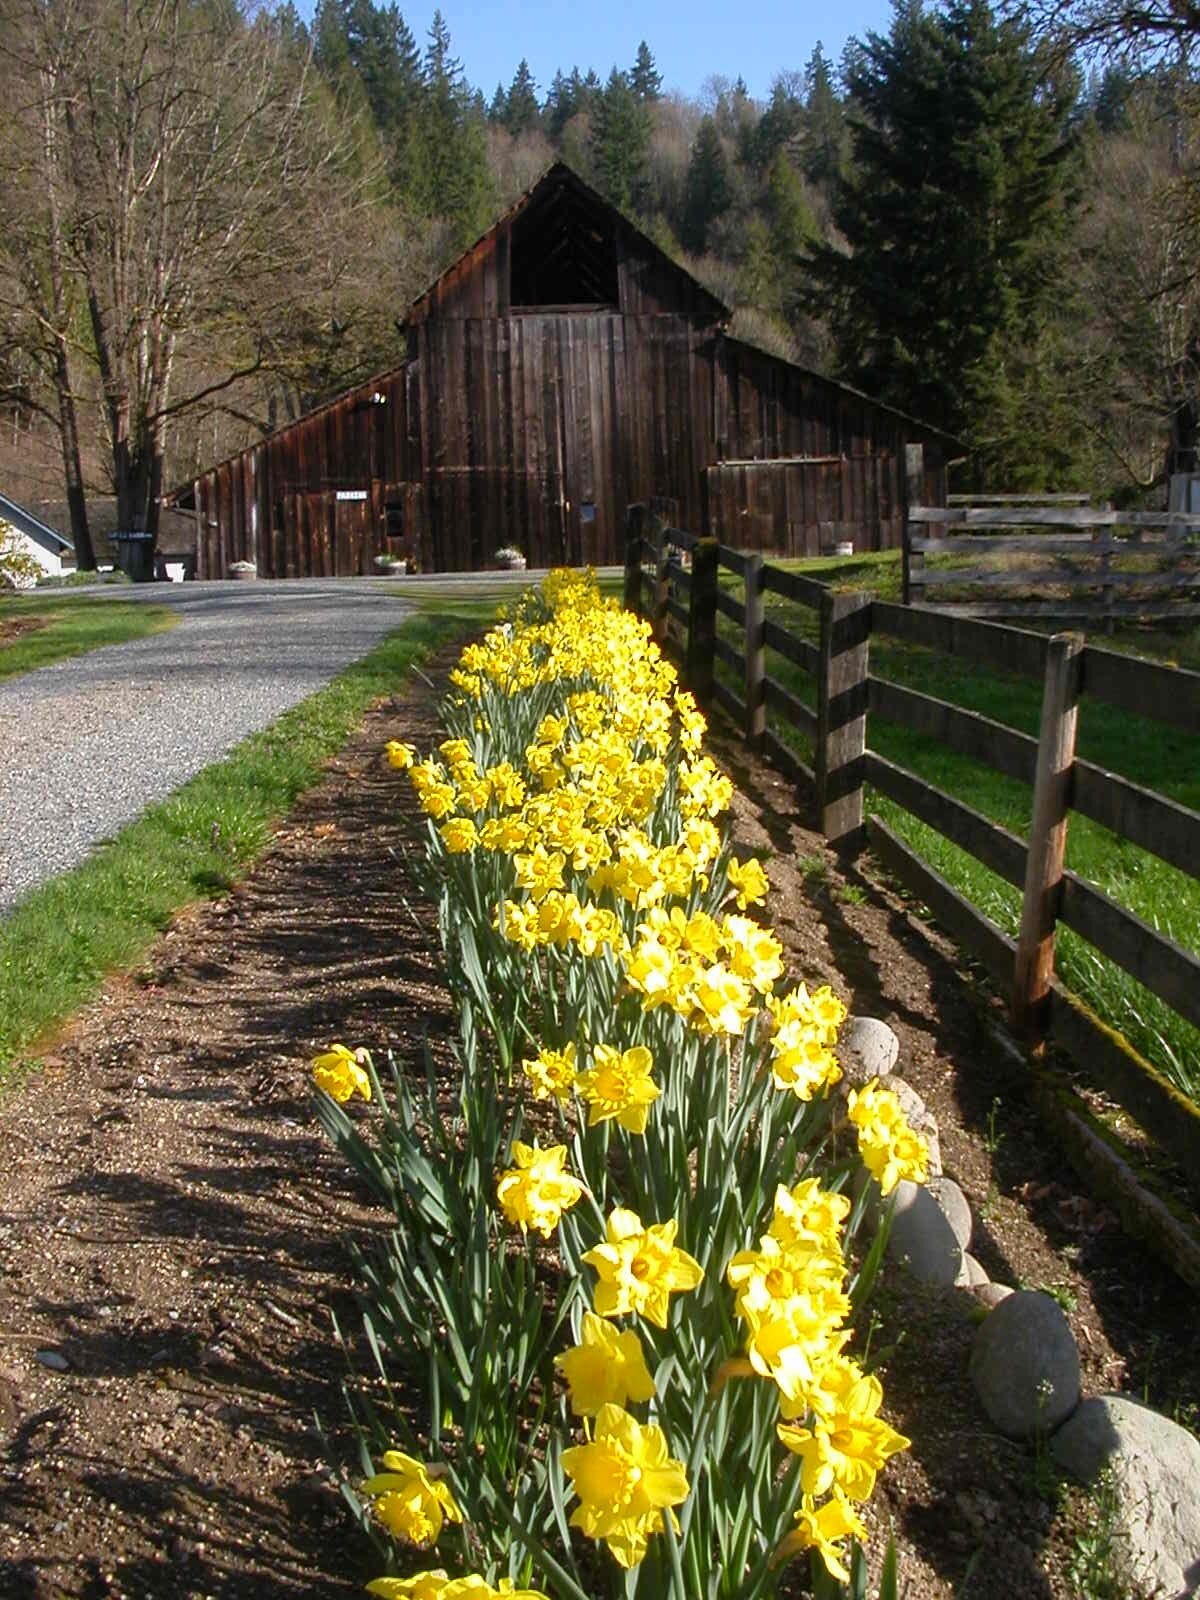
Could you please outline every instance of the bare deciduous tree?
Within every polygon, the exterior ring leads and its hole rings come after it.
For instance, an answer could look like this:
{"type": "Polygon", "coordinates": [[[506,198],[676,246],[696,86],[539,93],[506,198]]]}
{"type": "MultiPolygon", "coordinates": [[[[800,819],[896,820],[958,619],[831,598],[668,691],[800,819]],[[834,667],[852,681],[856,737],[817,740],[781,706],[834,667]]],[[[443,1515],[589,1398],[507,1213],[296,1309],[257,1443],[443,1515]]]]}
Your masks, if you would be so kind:
{"type": "MultiPolygon", "coordinates": [[[[23,211],[43,304],[33,315],[50,331],[60,328],[70,362],[90,362],[100,393],[120,528],[156,533],[169,429],[174,421],[264,370],[274,341],[294,320],[295,297],[310,272],[325,272],[335,235],[348,263],[361,256],[355,231],[370,182],[354,140],[334,120],[307,58],[274,16],[218,0],[0,0],[0,27],[7,78],[22,91],[11,102],[24,158],[0,178],[7,191],[6,212],[23,211]],[[53,185],[41,181],[35,159],[37,139],[53,132],[53,185]],[[71,290],[84,310],[84,326],[69,321],[71,290]]],[[[17,273],[29,309],[35,297],[30,273],[17,273]]],[[[69,373],[56,380],[60,394],[75,392],[69,373]]]]}

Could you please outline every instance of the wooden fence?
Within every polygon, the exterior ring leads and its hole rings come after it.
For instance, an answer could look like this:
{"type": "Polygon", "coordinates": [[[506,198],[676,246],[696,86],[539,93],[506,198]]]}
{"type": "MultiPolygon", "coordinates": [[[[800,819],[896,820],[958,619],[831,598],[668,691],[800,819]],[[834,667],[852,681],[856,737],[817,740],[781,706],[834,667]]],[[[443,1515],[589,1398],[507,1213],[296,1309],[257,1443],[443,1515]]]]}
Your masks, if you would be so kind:
{"type": "MultiPolygon", "coordinates": [[[[1077,708],[1082,695],[1200,735],[1200,676],[1095,648],[1075,634],[1049,636],[924,608],[879,602],[863,594],[838,594],[805,577],[670,526],[670,502],[628,508],[625,604],[649,615],[657,638],[680,658],[686,681],[702,704],[719,706],[738,724],[747,743],[813,789],[823,837],[851,859],[868,843],[882,863],[929,907],[961,946],[980,961],[1009,1000],[1012,1023],[1030,1042],[1055,1041],[1160,1144],[1192,1182],[1200,1171],[1200,1109],[1064,988],[1053,972],[1056,926],[1072,929],[1193,1025],[1200,1028],[1200,959],[1063,866],[1069,814],[1084,814],[1192,877],[1200,876],[1200,814],[1075,756],[1077,708]],[[1041,732],[1036,738],[869,672],[869,642],[874,633],[894,637],[996,670],[1042,680],[1041,732]],[[869,747],[870,715],[900,723],[1034,787],[1033,820],[1028,842],[869,747]],[[863,818],[868,783],[1024,892],[1020,933],[1013,939],[955,890],[877,817],[863,818]],[[818,613],[817,645],[794,635],[764,615],[764,595],[777,593],[818,613]],[[807,671],[815,682],[815,711],[769,675],[768,649],[807,671]],[[812,741],[812,762],[805,762],[767,725],[768,710],[812,741]],[[736,572],[744,582],[744,602],[721,590],[720,571],[736,572]],[[718,614],[742,627],[741,649],[717,634],[718,614]],[[717,661],[736,672],[740,693],[716,677],[717,661]]],[[[1200,1284],[1200,1249],[1191,1267],[1200,1284]]]]}
{"type": "Polygon", "coordinates": [[[1195,619],[1200,609],[1200,514],[1183,512],[1151,513],[1117,511],[1079,504],[1077,496],[1038,496],[1019,506],[1016,496],[992,496],[988,503],[963,503],[964,497],[953,497],[946,507],[921,503],[921,446],[910,446],[907,464],[911,484],[903,544],[903,597],[906,604],[930,604],[962,616],[1099,620],[1110,630],[1117,619],[1141,617],[1195,619]]]}

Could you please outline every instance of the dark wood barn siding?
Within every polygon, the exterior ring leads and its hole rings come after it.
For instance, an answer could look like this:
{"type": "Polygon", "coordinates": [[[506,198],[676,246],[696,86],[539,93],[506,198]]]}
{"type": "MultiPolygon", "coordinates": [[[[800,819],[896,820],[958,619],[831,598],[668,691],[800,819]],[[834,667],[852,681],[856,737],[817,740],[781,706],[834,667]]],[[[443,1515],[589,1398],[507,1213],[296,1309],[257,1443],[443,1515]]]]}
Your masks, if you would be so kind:
{"type": "MultiPolygon", "coordinates": [[[[829,543],[852,538],[860,551],[900,547],[903,529],[903,443],[923,435],[917,426],[841,386],[732,339],[722,337],[715,375],[716,452],[706,466],[706,527],[735,547],[799,556],[820,554],[829,543]]],[[[937,442],[926,437],[927,452],[940,500],[944,494],[944,471],[937,442]]]]}
{"type": "Polygon", "coordinates": [[[833,538],[853,536],[863,549],[896,546],[901,540],[900,468],[906,424],[843,388],[730,339],[700,321],[654,314],[524,312],[500,318],[430,317],[411,330],[409,363],[302,420],[200,480],[201,576],[220,576],[233,559],[255,559],[263,576],[370,573],[373,555],[387,549],[417,557],[425,570],[462,570],[486,565],[500,544],[517,544],[535,565],[619,561],[625,505],[662,493],[676,498],[685,527],[708,526],[728,543],[770,551],[809,555],[833,538]],[[798,456],[832,459],[747,466],[741,462],[798,456]],[[365,495],[361,500],[338,499],[338,490],[365,495]]]}

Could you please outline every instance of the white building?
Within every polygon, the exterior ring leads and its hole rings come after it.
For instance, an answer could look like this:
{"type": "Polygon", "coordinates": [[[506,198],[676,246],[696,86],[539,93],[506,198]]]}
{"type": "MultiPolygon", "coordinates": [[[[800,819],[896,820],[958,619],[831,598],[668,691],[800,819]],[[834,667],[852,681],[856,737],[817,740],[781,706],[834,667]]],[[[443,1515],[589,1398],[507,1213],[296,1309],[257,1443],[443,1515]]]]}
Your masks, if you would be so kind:
{"type": "Polygon", "coordinates": [[[23,507],[0,493],[0,524],[7,524],[13,529],[18,548],[29,555],[45,574],[60,577],[64,571],[64,556],[73,554],[73,542],[44,523],[23,507]]]}

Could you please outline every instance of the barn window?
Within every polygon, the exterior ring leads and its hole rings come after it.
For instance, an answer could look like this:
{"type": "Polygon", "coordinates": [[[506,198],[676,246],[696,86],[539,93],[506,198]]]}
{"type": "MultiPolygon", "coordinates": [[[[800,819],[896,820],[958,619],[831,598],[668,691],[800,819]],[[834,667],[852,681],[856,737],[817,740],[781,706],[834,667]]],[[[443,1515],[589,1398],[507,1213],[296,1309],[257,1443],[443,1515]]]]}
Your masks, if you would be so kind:
{"type": "Polygon", "coordinates": [[[389,539],[398,539],[404,536],[404,510],[403,501],[399,499],[389,499],[385,505],[385,536],[389,539]]]}
{"type": "Polygon", "coordinates": [[[619,299],[615,216],[569,184],[548,183],[514,220],[511,237],[511,275],[510,304],[513,309],[544,307],[617,307],[619,299]]]}

